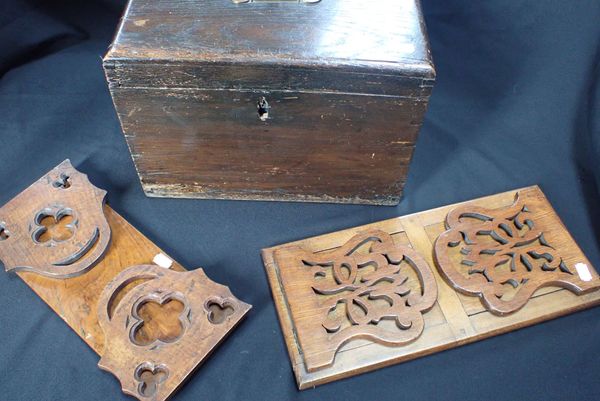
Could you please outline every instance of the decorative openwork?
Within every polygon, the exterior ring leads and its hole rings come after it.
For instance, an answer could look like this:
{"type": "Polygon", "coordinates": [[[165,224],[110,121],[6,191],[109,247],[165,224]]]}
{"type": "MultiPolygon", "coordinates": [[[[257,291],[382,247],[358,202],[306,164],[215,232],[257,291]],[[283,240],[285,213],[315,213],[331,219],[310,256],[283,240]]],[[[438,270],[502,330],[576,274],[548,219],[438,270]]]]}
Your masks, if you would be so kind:
{"type": "Polygon", "coordinates": [[[158,392],[163,382],[165,382],[169,376],[169,371],[167,367],[163,365],[159,365],[157,366],[150,362],[145,362],[137,367],[134,374],[135,380],[139,382],[137,391],[140,396],[146,398],[155,396],[158,392]]]}
{"type": "Polygon", "coordinates": [[[137,345],[143,346],[165,344],[174,342],[181,338],[190,324],[191,312],[190,308],[184,296],[179,293],[156,291],[138,299],[132,308],[131,319],[130,340],[137,345]]]}
{"type": "Polygon", "coordinates": [[[141,400],[163,401],[168,398],[237,324],[251,307],[236,299],[227,288],[208,279],[202,269],[186,272],[178,272],[154,265],[142,265],[129,268],[121,273],[106,286],[98,301],[98,319],[105,336],[105,345],[99,365],[102,369],[113,373],[120,381],[124,392],[141,400]]]}
{"type": "Polygon", "coordinates": [[[423,258],[410,247],[395,245],[390,235],[382,231],[369,231],[355,236],[338,249],[315,254],[297,247],[279,248],[275,254],[286,296],[307,368],[309,372],[332,365],[338,349],[352,339],[367,339],[386,345],[395,346],[409,343],[419,337],[424,327],[423,314],[433,306],[437,298],[437,287],[430,268],[423,258]]]}
{"type": "Polygon", "coordinates": [[[447,230],[435,242],[435,256],[439,270],[451,286],[466,294],[479,296],[487,309],[498,315],[510,314],[522,308],[539,288],[550,286],[559,286],[578,294],[599,287],[597,274],[585,264],[567,265],[563,253],[563,242],[568,235],[553,211],[534,199],[529,203],[518,196],[511,207],[494,210],[473,206],[458,207],[449,213],[446,220],[447,230]],[[551,218],[552,224],[541,221],[551,218]]]}
{"type": "Polygon", "coordinates": [[[73,210],[68,208],[53,206],[55,207],[48,207],[38,212],[34,218],[33,222],[30,226],[31,236],[34,242],[48,247],[54,247],[67,240],[73,236],[78,225],[78,220],[73,210]]]}
{"type": "Polygon", "coordinates": [[[72,165],[68,159],[67,159],[0,209],[0,260],[4,263],[6,271],[30,271],[40,274],[57,278],[67,278],[82,274],[94,266],[103,255],[110,242],[111,231],[103,211],[106,192],[92,185],[85,174],[78,172],[72,165]]]}

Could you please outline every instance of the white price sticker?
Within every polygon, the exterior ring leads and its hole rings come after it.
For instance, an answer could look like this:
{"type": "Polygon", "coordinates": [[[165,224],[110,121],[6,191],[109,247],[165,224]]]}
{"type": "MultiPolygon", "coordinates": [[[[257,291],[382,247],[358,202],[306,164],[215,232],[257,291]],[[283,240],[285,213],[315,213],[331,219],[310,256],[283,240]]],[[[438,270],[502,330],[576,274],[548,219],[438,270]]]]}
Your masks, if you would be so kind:
{"type": "Polygon", "coordinates": [[[156,254],[152,261],[157,265],[164,268],[169,268],[173,265],[173,261],[168,257],[162,253],[156,254]]]}
{"type": "Polygon", "coordinates": [[[587,265],[583,263],[576,263],[575,267],[581,280],[587,282],[591,281],[592,280],[592,276],[590,271],[587,265]]]}

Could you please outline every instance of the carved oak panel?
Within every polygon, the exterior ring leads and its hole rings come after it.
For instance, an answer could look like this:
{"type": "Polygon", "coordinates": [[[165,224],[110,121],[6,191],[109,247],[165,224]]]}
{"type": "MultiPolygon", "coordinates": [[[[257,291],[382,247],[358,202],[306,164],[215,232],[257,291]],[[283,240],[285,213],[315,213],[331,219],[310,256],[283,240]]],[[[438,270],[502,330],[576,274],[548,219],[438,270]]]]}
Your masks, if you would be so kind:
{"type": "Polygon", "coordinates": [[[600,279],[539,188],[534,186],[344,230],[263,249],[262,256],[294,374],[301,390],[435,353],[551,319],[600,304],[600,291],[591,291],[600,287],[600,279]],[[497,316],[498,312],[487,309],[478,298],[444,282],[444,273],[455,270],[490,288],[490,295],[496,298],[495,290],[502,289],[502,301],[507,301],[519,291],[531,292],[541,284],[547,287],[534,291],[520,311],[509,316],[497,316]],[[447,268],[429,273],[418,254],[432,267],[435,262],[434,245],[438,237],[437,247],[438,262],[447,254],[447,268]],[[424,314],[436,288],[427,283],[431,273],[437,286],[437,302],[424,314]],[[490,261],[500,262],[507,259],[504,265],[482,271],[490,261]],[[398,265],[401,250],[395,250],[398,244],[410,244],[410,248],[402,247],[403,262],[398,265]],[[567,285],[558,286],[565,280],[575,282],[581,293],[567,285]],[[507,283],[501,286],[490,285],[485,277],[507,283]],[[424,327],[419,335],[419,312],[422,308],[424,327]],[[421,302],[410,298],[422,293],[421,302]],[[418,270],[423,272],[424,281],[419,278],[418,270]],[[451,227],[446,234],[446,219],[451,227]],[[402,275],[410,276],[405,282],[402,275]]]}
{"type": "Polygon", "coordinates": [[[251,307],[233,296],[228,288],[211,281],[201,269],[187,272],[178,272],[154,265],[133,266],[121,273],[108,284],[99,299],[98,320],[105,334],[106,341],[99,366],[115,375],[120,381],[124,392],[141,400],[150,399],[160,401],[167,399],[238,323],[251,307]]]}
{"type": "Polygon", "coordinates": [[[110,243],[111,231],[103,211],[106,192],[92,185],[85,174],[78,172],[71,164],[68,159],[59,165],[28,188],[0,209],[0,259],[4,264],[6,271],[30,271],[47,276],[58,278],[65,278],[80,275],[94,266],[103,255],[110,243]]]}
{"type": "Polygon", "coordinates": [[[332,366],[337,351],[347,342],[358,339],[364,339],[389,346],[398,346],[412,342],[422,333],[424,325],[423,314],[433,306],[437,297],[437,287],[432,273],[427,263],[417,252],[407,246],[395,245],[390,235],[382,231],[370,230],[355,236],[338,249],[317,253],[313,253],[294,246],[280,248],[275,253],[275,258],[280,269],[280,275],[308,372],[332,366]]]}
{"type": "Polygon", "coordinates": [[[446,231],[440,235],[435,244],[435,258],[440,272],[451,286],[462,293],[479,297],[486,308],[497,316],[509,314],[522,309],[538,289],[551,286],[563,287],[577,294],[585,293],[599,287],[598,274],[583,261],[569,264],[564,260],[571,252],[572,246],[569,236],[552,209],[535,197],[517,195],[512,206],[496,209],[466,205],[453,209],[446,217],[446,231]]]}
{"type": "Polygon", "coordinates": [[[116,375],[125,392],[142,400],[164,400],[174,392],[192,372],[238,323],[251,307],[235,298],[227,288],[208,279],[200,269],[190,272],[164,254],[160,249],[104,203],[106,192],[92,186],[85,175],[79,172],[66,160],[0,209],[0,257],[8,270],[13,270],[95,351],[101,355],[100,366],[116,375]],[[115,241],[108,246],[112,235],[115,241]]]}

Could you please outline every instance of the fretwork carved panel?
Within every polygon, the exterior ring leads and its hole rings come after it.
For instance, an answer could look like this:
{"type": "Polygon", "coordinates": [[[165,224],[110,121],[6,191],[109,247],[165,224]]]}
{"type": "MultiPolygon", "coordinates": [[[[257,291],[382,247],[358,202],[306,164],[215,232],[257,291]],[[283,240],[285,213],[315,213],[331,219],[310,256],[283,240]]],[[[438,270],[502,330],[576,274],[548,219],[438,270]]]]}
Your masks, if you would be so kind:
{"type": "Polygon", "coordinates": [[[154,265],[133,266],[124,271],[109,283],[99,298],[98,321],[105,334],[106,341],[99,366],[115,375],[120,381],[124,392],[141,400],[149,399],[160,401],[167,399],[237,324],[251,307],[233,296],[227,287],[211,281],[201,269],[187,272],[178,272],[154,265]]]}
{"type": "Polygon", "coordinates": [[[103,208],[106,191],[100,189],[91,184],[86,175],[74,169],[69,160],[65,160],[0,209],[0,260],[4,263],[6,271],[29,271],[46,276],[57,278],[66,278],[81,275],[93,267],[104,254],[110,242],[111,230],[104,214],[103,208]]]}
{"type": "MultiPolygon", "coordinates": [[[[162,401],[169,397],[234,328],[251,307],[235,298],[227,288],[208,279],[201,268],[188,272],[104,203],[106,192],[93,186],[84,174],[77,171],[67,159],[0,209],[0,258],[8,270],[12,270],[72,328],[101,358],[99,365],[114,374],[120,381],[125,392],[141,400],[162,401]]],[[[115,380],[114,392],[119,389],[115,380]]],[[[9,326],[6,336],[11,335],[9,326]]]]}
{"type": "Polygon", "coordinates": [[[282,248],[276,251],[275,255],[294,321],[308,371],[313,371],[333,364],[336,352],[343,345],[352,339],[365,339],[390,346],[398,346],[415,340],[422,333],[424,325],[423,314],[433,306],[437,296],[437,289],[434,277],[426,261],[410,247],[395,245],[390,235],[382,231],[372,230],[355,236],[338,249],[314,254],[297,247],[282,248]]]}
{"type": "Polygon", "coordinates": [[[549,286],[563,287],[579,295],[599,287],[598,274],[583,261],[573,264],[567,263],[564,258],[569,251],[568,238],[563,235],[565,229],[556,219],[553,212],[535,198],[517,195],[513,205],[496,210],[468,205],[456,208],[449,213],[446,219],[446,230],[435,243],[435,255],[439,270],[451,286],[465,294],[479,296],[487,309],[498,315],[510,314],[522,308],[538,289],[549,286]]]}
{"type": "Polygon", "coordinates": [[[480,340],[600,304],[600,279],[589,261],[575,242],[540,189],[533,186],[465,202],[407,215],[263,249],[262,256],[294,374],[300,389],[306,389],[480,340]],[[495,307],[508,312],[505,302],[523,297],[526,302],[518,311],[508,315],[500,315],[497,310],[488,309],[477,296],[456,289],[443,279],[444,272],[459,271],[470,285],[486,287],[495,307]],[[438,258],[447,268],[443,270],[425,267],[435,265],[434,244],[438,238],[438,258]],[[446,233],[446,220],[453,229],[446,233]]]}

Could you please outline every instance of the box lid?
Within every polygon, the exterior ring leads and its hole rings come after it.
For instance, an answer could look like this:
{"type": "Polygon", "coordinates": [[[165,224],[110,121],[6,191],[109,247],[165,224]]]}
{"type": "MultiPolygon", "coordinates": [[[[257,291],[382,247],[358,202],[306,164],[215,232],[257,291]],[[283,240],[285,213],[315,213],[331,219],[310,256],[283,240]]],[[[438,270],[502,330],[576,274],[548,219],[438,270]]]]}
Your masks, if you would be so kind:
{"type": "MultiPolygon", "coordinates": [[[[331,78],[331,82],[313,84],[318,86],[338,90],[346,90],[353,80],[365,83],[366,88],[356,81],[350,91],[384,93],[385,89],[376,89],[366,76],[340,77],[339,73],[358,73],[381,76],[434,78],[435,73],[433,67],[420,7],[419,0],[220,0],[130,0],[113,44],[105,58],[105,66],[118,67],[123,64],[140,63],[156,66],[146,71],[148,79],[166,66],[178,65],[179,76],[165,85],[180,85],[185,74],[197,76],[215,71],[193,69],[200,65],[234,68],[238,66],[246,71],[243,81],[257,81],[247,85],[255,87],[260,81],[266,89],[271,76],[272,86],[281,88],[281,83],[287,83],[290,88],[311,88],[311,80],[328,79],[319,72],[332,70],[341,80],[331,78]],[[285,69],[286,76],[280,71],[272,75],[276,69],[285,69]],[[255,66],[256,71],[247,74],[255,66]]],[[[187,85],[207,86],[210,82],[198,82],[188,79],[187,85]]],[[[243,83],[234,80],[230,85],[237,87],[243,83]]],[[[399,87],[388,83],[377,87],[399,87]]],[[[237,77],[236,71],[229,70],[230,76],[237,77]]]]}

